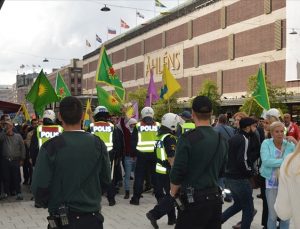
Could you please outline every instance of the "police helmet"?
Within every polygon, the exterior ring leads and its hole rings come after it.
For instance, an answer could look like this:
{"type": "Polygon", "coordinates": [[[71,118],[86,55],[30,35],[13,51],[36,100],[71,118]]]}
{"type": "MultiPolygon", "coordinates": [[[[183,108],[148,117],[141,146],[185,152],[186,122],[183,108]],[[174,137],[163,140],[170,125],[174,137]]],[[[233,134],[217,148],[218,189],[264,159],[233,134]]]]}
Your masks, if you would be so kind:
{"type": "Polygon", "coordinates": [[[146,117],[149,117],[153,118],[154,116],[154,110],[150,107],[144,107],[141,111],[141,115],[142,119],[146,117]]]}
{"type": "Polygon", "coordinates": [[[104,106],[97,106],[95,110],[94,111],[94,116],[95,116],[99,113],[108,114],[109,113],[107,108],[104,106]]]}
{"type": "Polygon", "coordinates": [[[43,119],[50,119],[54,124],[56,117],[56,116],[53,110],[45,110],[43,114],[43,119]]]}
{"type": "Polygon", "coordinates": [[[177,115],[173,113],[167,113],[164,115],[163,116],[161,120],[161,125],[166,127],[172,130],[173,131],[175,131],[177,127],[177,125],[181,122],[181,118],[177,115]]]}

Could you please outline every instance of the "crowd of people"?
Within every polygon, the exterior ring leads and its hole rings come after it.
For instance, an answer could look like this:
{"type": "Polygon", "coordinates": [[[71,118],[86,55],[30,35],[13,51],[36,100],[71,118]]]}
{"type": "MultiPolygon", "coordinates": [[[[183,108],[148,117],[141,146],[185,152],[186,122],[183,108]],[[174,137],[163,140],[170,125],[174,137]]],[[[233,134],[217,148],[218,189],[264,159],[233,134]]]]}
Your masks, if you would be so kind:
{"type": "Polygon", "coordinates": [[[253,198],[253,188],[260,188],[260,193],[257,197],[262,199],[263,205],[262,219],[261,223],[264,228],[289,228],[291,217],[296,227],[300,227],[299,217],[300,205],[297,193],[300,189],[299,181],[300,165],[300,146],[296,144],[300,138],[300,133],[297,124],[292,122],[290,113],[282,116],[276,108],[269,109],[264,118],[249,116],[243,112],[236,112],[230,120],[227,114],[221,114],[211,125],[212,104],[206,96],[197,96],[193,102],[191,112],[186,110],[179,114],[166,113],[158,123],[154,118],[154,110],[150,107],[144,107],[141,111],[141,121],[127,116],[125,106],[120,116],[110,114],[106,107],[100,106],[89,112],[91,124],[87,130],[82,130],[82,105],[75,97],[67,97],[61,103],[58,118],[52,110],[45,110],[42,120],[32,119],[31,123],[16,127],[8,115],[1,115],[0,138],[0,195],[1,200],[15,195],[17,200],[22,200],[20,167],[23,167],[23,185],[31,185],[36,207],[47,207],[49,211],[49,225],[55,223],[59,226],[64,225],[60,215],[56,212],[66,205],[69,209],[70,223],[77,217],[90,213],[97,216],[97,222],[85,221],[85,225],[102,225],[103,217],[99,212],[101,194],[105,192],[110,207],[116,205],[115,195],[122,194],[120,187],[124,186],[124,199],[128,199],[130,204],[139,205],[144,192],[152,191],[157,201],[157,205],[147,213],[146,217],[154,228],[158,228],[157,222],[163,215],[168,215],[168,224],[181,228],[216,228],[242,210],[242,218],[233,228],[249,229],[256,213],[253,198]],[[222,199],[233,204],[228,209],[222,209],[222,199]],[[97,173],[101,175],[93,177],[97,173]],[[177,215],[175,205],[178,209],[177,215]]]}

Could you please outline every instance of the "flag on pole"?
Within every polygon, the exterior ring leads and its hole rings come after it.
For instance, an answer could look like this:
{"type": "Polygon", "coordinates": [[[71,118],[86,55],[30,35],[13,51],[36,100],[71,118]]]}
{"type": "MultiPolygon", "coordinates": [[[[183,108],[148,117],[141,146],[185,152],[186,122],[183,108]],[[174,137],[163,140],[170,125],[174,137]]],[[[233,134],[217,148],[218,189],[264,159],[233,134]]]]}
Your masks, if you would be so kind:
{"type": "Polygon", "coordinates": [[[83,125],[83,129],[87,130],[91,122],[90,121],[89,117],[89,113],[91,109],[91,103],[90,99],[88,99],[86,105],[86,107],[84,116],[83,125]]]}
{"type": "Polygon", "coordinates": [[[42,115],[43,112],[46,106],[47,105],[54,102],[58,102],[59,100],[55,91],[48,80],[43,71],[42,69],[26,97],[26,99],[32,103],[35,110],[38,114],[42,115]]]}
{"type": "Polygon", "coordinates": [[[148,88],[147,95],[145,103],[145,106],[149,106],[151,107],[153,102],[157,101],[158,99],[159,101],[159,96],[158,96],[154,81],[153,76],[153,71],[151,68],[150,73],[150,78],[148,88]]]}
{"type": "Polygon", "coordinates": [[[137,11],[136,14],[137,16],[143,19],[145,18],[144,15],[137,11]]]}
{"type": "Polygon", "coordinates": [[[268,110],[270,109],[270,105],[269,100],[267,88],[264,74],[261,67],[260,67],[258,71],[257,78],[257,82],[256,87],[253,93],[252,92],[252,97],[256,102],[259,106],[266,110],[268,110]]]}
{"type": "Polygon", "coordinates": [[[108,34],[116,35],[114,34],[116,34],[116,30],[114,29],[108,28],[108,34]]]}
{"type": "Polygon", "coordinates": [[[155,0],[155,6],[158,7],[165,8],[167,7],[158,0],[155,0]]]}
{"type": "Polygon", "coordinates": [[[87,39],[86,41],[86,45],[87,47],[91,47],[91,45],[89,41],[87,39]]]}
{"type": "Polygon", "coordinates": [[[136,102],[132,102],[130,106],[127,108],[126,113],[125,112],[127,118],[129,119],[131,118],[135,118],[137,121],[139,118],[138,103],[136,102]]]}
{"type": "Polygon", "coordinates": [[[99,41],[97,42],[102,43],[102,39],[96,34],[96,41],[99,41]]]}
{"type": "Polygon", "coordinates": [[[106,91],[104,89],[97,85],[96,87],[97,91],[97,94],[99,105],[104,106],[106,107],[111,114],[120,114],[121,112],[121,105],[119,101],[113,96],[106,91]]]}
{"type": "Polygon", "coordinates": [[[119,78],[116,74],[114,69],[108,56],[104,47],[104,45],[101,49],[100,54],[96,75],[96,82],[102,82],[114,87],[117,95],[122,102],[125,98],[125,90],[119,78]]]}
{"type": "Polygon", "coordinates": [[[166,65],[164,65],[162,78],[163,84],[161,91],[160,98],[162,98],[166,100],[168,100],[173,94],[181,89],[181,87],[180,85],[174,77],[169,70],[166,65]]]}
{"type": "Polygon", "coordinates": [[[22,107],[22,111],[24,115],[25,119],[25,121],[30,121],[30,116],[26,107],[25,103],[24,103],[20,106],[22,107]]]}
{"type": "Polygon", "coordinates": [[[129,28],[129,26],[124,20],[120,19],[121,20],[120,23],[120,27],[127,29],[129,28]]]}
{"type": "Polygon", "coordinates": [[[56,79],[56,85],[55,89],[56,93],[60,100],[64,98],[64,97],[71,96],[71,94],[60,73],[58,71],[56,79]]]}

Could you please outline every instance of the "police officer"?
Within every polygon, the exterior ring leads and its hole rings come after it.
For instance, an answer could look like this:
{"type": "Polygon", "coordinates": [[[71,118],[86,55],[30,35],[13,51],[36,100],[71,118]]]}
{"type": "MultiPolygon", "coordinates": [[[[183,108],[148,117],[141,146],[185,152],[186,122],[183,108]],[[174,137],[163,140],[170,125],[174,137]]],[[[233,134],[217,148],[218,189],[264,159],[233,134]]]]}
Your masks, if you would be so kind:
{"type": "Polygon", "coordinates": [[[45,110],[43,114],[43,124],[38,126],[34,131],[31,140],[29,148],[30,156],[30,160],[33,166],[35,166],[36,159],[40,148],[45,142],[54,137],[61,134],[63,132],[63,128],[59,125],[56,125],[55,120],[56,120],[56,116],[53,110],[45,110]]]}
{"type": "Polygon", "coordinates": [[[174,160],[176,144],[177,138],[176,140],[175,134],[178,124],[181,120],[179,116],[173,113],[167,113],[162,117],[161,124],[161,128],[159,129],[157,138],[155,146],[156,160],[156,180],[154,188],[155,192],[155,196],[158,202],[158,204],[150,211],[146,215],[150,221],[154,228],[159,228],[156,221],[166,214],[168,214],[168,225],[172,225],[175,224],[176,219],[174,203],[170,195],[170,184],[169,173],[174,160]]]}
{"type": "Polygon", "coordinates": [[[49,223],[48,228],[81,229],[95,229],[103,228],[103,217],[100,213],[100,208],[102,184],[107,186],[110,182],[110,168],[108,155],[105,144],[97,137],[81,130],[81,122],[83,118],[83,110],[81,102],[75,97],[70,96],[65,98],[60,102],[59,117],[62,122],[65,131],[60,135],[49,140],[43,144],[39,153],[33,177],[32,186],[32,191],[36,199],[46,207],[47,207],[50,215],[47,218],[49,223]]]}
{"type": "Polygon", "coordinates": [[[227,159],[227,154],[228,146],[226,141],[210,126],[210,122],[212,110],[212,104],[208,97],[204,96],[198,96],[193,100],[192,107],[192,116],[196,126],[194,130],[187,132],[180,137],[177,144],[174,163],[170,173],[171,189],[170,194],[177,202],[181,202],[179,210],[175,229],[187,228],[194,229],[199,228],[216,229],[221,228],[222,200],[217,181],[220,173],[224,169],[227,159]]]}
{"type": "Polygon", "coordinates": [[[154,115],[154,110],[150,107],[144,107],[141,111],[142,120],[136,124],[132,134],[132,146],[136,151],[137,158],[135,172],[135,178],[133,188],[133,195],[130,201],[130,204],[139,205],[139,200],[141,196],[143,189],[143,183],[146,173],[147,167],[150,168],[150,172],[152,177],[152,184],[154,181],[154,177],[156,161],[156,157],[154,153],[154,148],[157,132],[159,128],[160,124],[153,119],[154,115]]]}
{"type": "MultiPolygon", "coordinates": [[[[116,164],[116,161],[120,156],[122,152],[122,148],[123,144],[122,143],[123,139],[121,139],[119,133],[118,135],[118,131],[110,121],[109,123],[109,112],[106,107],[102,106],[97,106],[94,112],[94,122],[90,124],[90,129],[91,133],[95,135],[101,139],[103,141],[107,148],[107,150],[109,154],[112,166],[111,166],[113,171],[114,167],[114,164],[116,164]]],[[[109,206],[113,206],[116,204],[115,197],[116,191],[113,182],[107,187],[107,197],[109,204],[109,206]]],[[[111,178],[114,179],[114,176],[111,178]]]]}
{"type": "Polygon", "coordinates": [[[193,123],[191,119],[192,119],[191,113],[188,111],[186,110],[179,114],[179,116],[180,116],[182,120],[179,124],[178,128],[177,129],[177,135],[178,137],[182,135],[184,133],[195,128],[195,124],[193,123]]]}

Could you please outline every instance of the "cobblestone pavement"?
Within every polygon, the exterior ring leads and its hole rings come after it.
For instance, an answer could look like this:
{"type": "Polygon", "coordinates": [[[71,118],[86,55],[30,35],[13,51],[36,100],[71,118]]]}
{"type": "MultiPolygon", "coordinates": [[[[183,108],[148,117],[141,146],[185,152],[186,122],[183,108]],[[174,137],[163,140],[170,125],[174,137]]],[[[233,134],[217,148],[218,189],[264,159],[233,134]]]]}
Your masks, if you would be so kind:
{"type": "MultiPolygon", "coordinates": [[[[144,215],[155,205],[155,199],[152,194],[146,193],[140,201],[140,206],[133,206],[129,204],[129,200],[123,200],[123,193],[116,196],[117,204],[112,207],[108,206],[107,198],[103,198],[102,203],[102,212],[105,218],[104,227],[106,229],[152,229],[152,227],[144,215]]],[[[28,187],[24,187],[23,189],[25,193],[23,201],[15,201],[12,196],[8,200],[0,201],[0,229],[39,229],[46,228],[47,223],[46,221],[47,211],[44,209],[38,209],[34,207],[33,201],[31,201],[31,195],[28,191],[28,187]]],[[[253,195],[255,203],[255,207],[258,211],[250,228],[257,229],[263,228],[260,225],[262,206],[262,201],[256,198],[257,191],[255,191],[253,195]]],[[[222,228],[229,229],[241,218],[241,214],[239,213],[224,224],[222,228]]],[[[158,221],[159,227],[161,229],[170,229],[175,227],[173,226],[167,226],[167,216],[158,221]]],[[[223,210],[230,206],[230,202],[223,205],[223,210]]]]}

